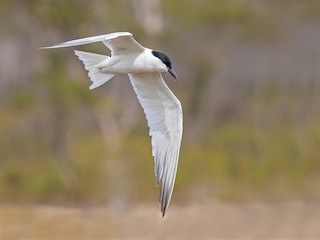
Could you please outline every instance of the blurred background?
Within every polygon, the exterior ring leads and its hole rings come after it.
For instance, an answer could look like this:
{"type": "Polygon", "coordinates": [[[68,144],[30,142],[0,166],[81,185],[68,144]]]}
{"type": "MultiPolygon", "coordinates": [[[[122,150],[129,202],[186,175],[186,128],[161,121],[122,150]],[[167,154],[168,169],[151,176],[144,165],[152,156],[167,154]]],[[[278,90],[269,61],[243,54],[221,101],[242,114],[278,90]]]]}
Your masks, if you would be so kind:
{"type": "MultiPolygon", "coordinates": [[[[153,223],[146,219],[153,219],[156,224],[150,227],[160,236],[163,230],[176,232],[175,239],[188,237],[176,231],[188,232],[188,224],[178,226],[182,219],[206,219],[210,222],[219,217],[226,216],[225,222],[214,222],[219,234],[210,226],[203,225],[202,237],[307,237],[320,236],[319,228],[320,168],[320,2],[316,0],[293,1],[233,0],[199,0],[195,1],[161,0],[95,0],[91,1],[35,0],[1,0],[0,6],[0,239],[19,239],[23,237],[47,239],[50,233],[42,230],[41,235],[37,229],[47,229],[45,225],[38,225],[42,216],[65,220],[72,214],[75,228],[67,229],[50,219],[50,229],[65,229],[55,234],[66,232],[71,235],[56,235],[57,239],[91,239],[95,228],[84,222],[89,213],[91,224],[102,224],[100,240],[110,236],[127,236],[117,234],[122,228],[128,230],[132,224],[153,223]],[[72,48],[49,50],[40,50],[36,48],[74,39],[116,31],[130,31],[141,45],[166,53],[170,58],[181,81],[175,81],[167,74],[162,74],[169,86],[182,103],[184,112],[184,132],[174,193],[166,220],[160,220],[159,189],[155,184],[150,138],[144,114],[137,100],[127,76],[118,76],[96,90],[89,91],[90,81],[80,61],[74,56],[72,48]],[[229,219],[236,219],[243,224],[246,220],[253,230],[256,219],[269,219],[271,224],[281,211],[287,230],[279,230],[279,235],[262,235],[276,233],[266,227],[266,222],[252,235],[246,235],[237,224],[228,227],[229,219]],[[224,223],[226,228],[225,232],[218,227],[224,223]],[[26,223],[32,224],[24,229],[26,223]],[[296,218],[289,217],[296,213],[296,218]],[[109,228],[102,227],[107,223],[109,228]]],[[[76,47],[80,50],[109,54],[109,50],[101,43],[76,47]]],[[[137,239],[147,233],[140,224],[131,237],[137,239]]]]}

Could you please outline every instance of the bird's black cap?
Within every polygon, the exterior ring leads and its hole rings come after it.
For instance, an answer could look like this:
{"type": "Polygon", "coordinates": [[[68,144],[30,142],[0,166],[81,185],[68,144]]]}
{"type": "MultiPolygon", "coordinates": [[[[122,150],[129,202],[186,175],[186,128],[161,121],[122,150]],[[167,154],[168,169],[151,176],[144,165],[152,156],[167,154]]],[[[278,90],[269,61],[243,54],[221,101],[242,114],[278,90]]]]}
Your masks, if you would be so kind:
{"type": "Polygon", "coordinates": [[[167,67],[168,68],[168,72],[176,79],[178,79],[178,78],[174,70],[172,69],[172,65],[171,61],[168,56],[162,53],[156,51],[152,51],[152,54],[156,57],[160,59],[167,67]]]}

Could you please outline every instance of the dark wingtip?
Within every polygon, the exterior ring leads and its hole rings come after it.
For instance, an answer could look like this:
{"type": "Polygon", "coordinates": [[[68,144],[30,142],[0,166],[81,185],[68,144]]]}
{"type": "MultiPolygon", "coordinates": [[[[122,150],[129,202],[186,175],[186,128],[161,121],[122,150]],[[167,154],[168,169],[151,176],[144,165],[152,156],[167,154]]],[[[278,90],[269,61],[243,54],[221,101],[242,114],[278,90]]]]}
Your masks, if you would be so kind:
{"type": "Polygon", "coordinates": [[[168,205],[168,203],[167,199],[162,199],[161,202],[161,206],[162,218],[164,218],[164,216],[165,216],[168,205]]]}

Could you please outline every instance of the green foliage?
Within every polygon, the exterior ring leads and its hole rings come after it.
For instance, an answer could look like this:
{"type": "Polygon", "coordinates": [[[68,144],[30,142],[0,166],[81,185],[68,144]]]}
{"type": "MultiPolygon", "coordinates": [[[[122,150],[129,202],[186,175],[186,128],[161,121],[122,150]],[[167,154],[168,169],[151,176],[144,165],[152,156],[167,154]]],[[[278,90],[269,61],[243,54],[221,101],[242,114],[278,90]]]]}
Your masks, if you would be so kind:
{"type": "Polygon", "coordinates": [[[2,167],[0,174],[1,183],[0,188],[0,195],[1,199],[6,200],[10,200],[15,199],[19,201],[30,200],[43,201],[57,199],[58,196],[61,196],[64,191],[64,188],[62,180],[60,176],[59,169],[53,164],[48,164],[48,162],[44,162],[37,166],[33,165],[28,167],[27,163],[14,161],[13,163],[9,163],[2,167]]]}
{"type": "Polygon", "coordinates": [[[25,89],[21,89],[17,88],[11,93],[9,105],[11,109],[18,111],[28,110],[28,108],[32,106],[34,101],[34,97],[30,91],[26,91],[25,89]]]}
{"type": "MultiPolygon", "coordinates": [[[[244,123],[234,122],[221,125],[210,134],[212,137],[203,142],[184,143],[182,147],[177,180],[176,195],[189,190],[191,186],[199,184],[215,189],[214,197],[229,200],[235,200],[242,199],[263,194],[270,197],[269,191],[273,191],[272,186],[280,184],[282,190],[277,193],[272,193],[274,198],[295,193],[296,187],[291,190],[289,186],[299,187],[305,196],[318,196],[319,192],[302,187],[314,183],[314,178],[318,173],[320,165],[316,162],[320,156],[319,147],[306,151],[301,148],[298,141],[289,128],[282,126],[278,128],[270,127],[263,129],[263,137],[257,135],[252,127],[244,123]]],[[[148,194],[155,192],[155,181],[153,171],[153,160],[151,156],[151,146],[145,130],[123,139],[120,149],[112,156],[105,155],[111,150],[105,149],[98,132],[91,136],[82,136],[81,141],[74,141],[78,136],[74,133],[70,144],[69,159],[45,159],[41,157],[49,154],[43,149],[25,149],[24,157],[18,158],[18,154],[7,154],[10,158],[10,163],[2,163],[0,174],[0,199],[33,199],[37,201],[57,200],[62,199],[69,201],[95,201],[105,198],[108,172],[104,170],[111,159],[125,159],[122,164],[129,164],[131,174],[130,185],[138,192],[148,194]]],[[[319,143],[318,126],[314,126],[312,141],[319,143]]],[[[37,142],[38,136],[28,136],[28,141],[37,142]]],[[[11,150],[16,151],[18,147],[11,150]]],[[[71,122],[76,122],[75,118],[71,122]]]]}
{"type": "Polygon", "coordinates": [[[30,2],[25,5],[34,16],[40,19],[45,25],[53,27],[62,31],[67,31],[74,30],[75,26],[83,27],[85,23],[91,20],[90,18],[92,15],[87,13],[90,11],[91,4],[87,4],[87,2],[82,0],[78,0],[75,2],[71,1],[55,0],[44,1],[40,0],[34,0],[30,1],[24,1],[26,2],[30,2]],[[77,7],[81,5],[85,5],[88,7],[77,7]]]}

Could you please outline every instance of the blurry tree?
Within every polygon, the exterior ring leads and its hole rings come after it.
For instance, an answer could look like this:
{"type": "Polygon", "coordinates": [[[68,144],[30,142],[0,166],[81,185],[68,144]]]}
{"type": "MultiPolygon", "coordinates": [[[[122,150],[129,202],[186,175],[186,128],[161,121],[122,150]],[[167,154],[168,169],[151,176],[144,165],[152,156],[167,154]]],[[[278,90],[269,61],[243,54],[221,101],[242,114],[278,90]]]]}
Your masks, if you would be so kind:
{"type": "Polygon", "coordinates": [[[134,14],[140,25],[142,25],[145,31],[150,34],[160,33],[163,29],[163,17],[161,4],[161,0],[132,0],[130,1],[134,11],[134,14]]]}

